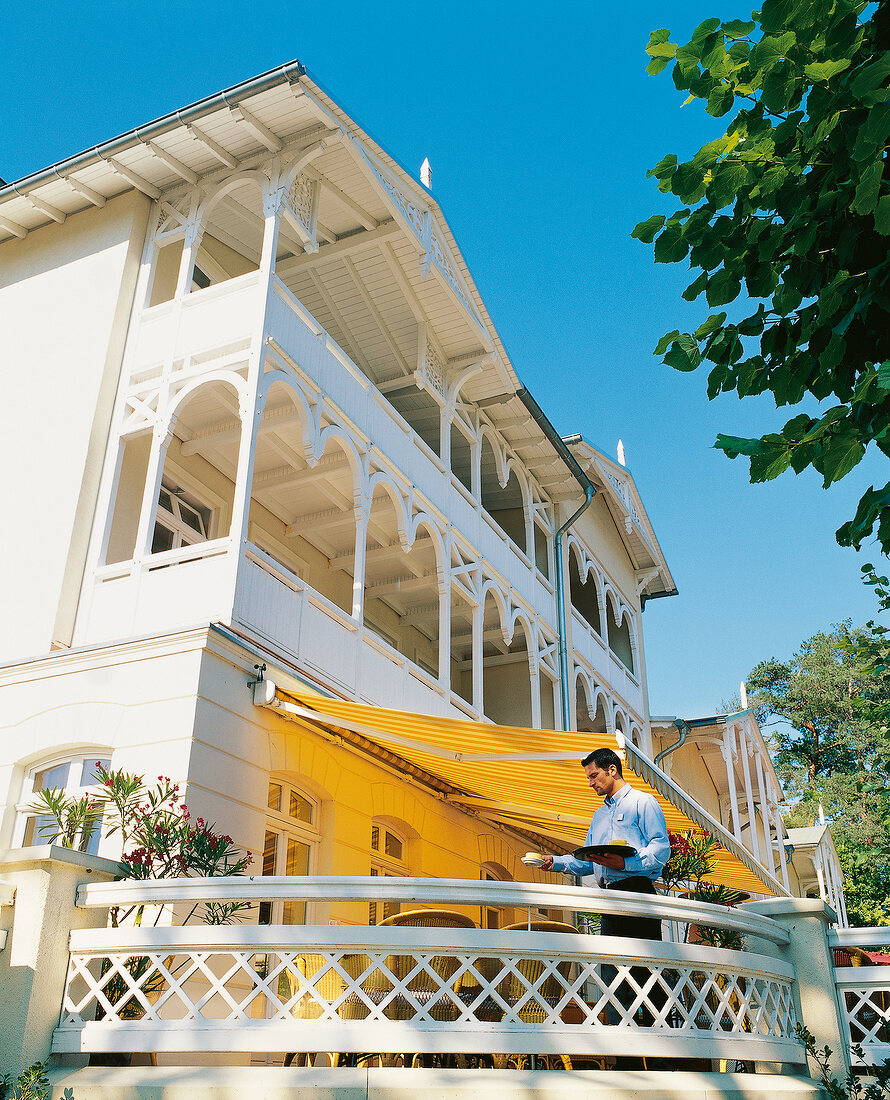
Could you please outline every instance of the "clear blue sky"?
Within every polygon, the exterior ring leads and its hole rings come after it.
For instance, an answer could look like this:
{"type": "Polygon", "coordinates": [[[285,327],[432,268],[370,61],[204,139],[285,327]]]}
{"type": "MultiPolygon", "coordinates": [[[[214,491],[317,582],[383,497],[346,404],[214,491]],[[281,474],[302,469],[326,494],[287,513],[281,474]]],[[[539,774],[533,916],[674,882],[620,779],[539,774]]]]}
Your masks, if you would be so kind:
{"type": "Polygon", "coordinates": [[[834,531],[852,512],[865,485],[886,481],[883,459],[872,459],[826,494],[816,474],[786,475],[767,486],[749,486],[744,460],[729,461],[711,448],[716,433],[760,434],[792,416],[766,399],[706,401],[704,373],[681,375],[661,365],[650,353],[661,333],[697,322],[705,312],[679,299],[689,277],[680,265],[654,265],[651,248],[629,239],[634,224],[666,206],[645,172],[667,152],[688,155],[724,128],[695,105],[683,108],[668,73],[648,78],[644,50],[650,30],[664,25],[682,36],[708,16],[744,17],[744,3],[638,0],[637,4],[452,2],[446,5],[280,2],[252,5],[224,1],[142,5],[115,0],[99,6],[24,2],[5,9],[0,91],[0,176],[10,181],[294,57],[415,175],[425,155],[433,165],[433,185],[519,375],[563,434],[577,432],[612,455],[619,437],[681,594],[649,604],[644,619],[652,713],[688,716],[713,712],[760,658],[790,656],[804,637],[848,616],[861,623],[873,614],[873,601],[858,580],[862,556],[835,546],[834,531]]]}

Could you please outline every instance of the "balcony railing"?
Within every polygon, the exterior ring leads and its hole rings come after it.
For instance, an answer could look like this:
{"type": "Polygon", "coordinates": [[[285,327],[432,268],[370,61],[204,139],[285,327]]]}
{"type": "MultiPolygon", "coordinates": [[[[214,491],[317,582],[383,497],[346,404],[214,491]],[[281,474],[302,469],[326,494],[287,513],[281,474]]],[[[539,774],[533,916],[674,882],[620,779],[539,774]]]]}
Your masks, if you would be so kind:
{"type": "Polygon", "coordinates": [[[874,948],[879,953],[890,955],[890,928],[850,928],[831,931],[828,942],[835,948],[835,975],[839,1000],[847,1025],[851,1049],[859,1046],[862,1050],[862,1058],[852,1054],[852,1063],[857,1066],[870,1066],[890,1060],[890,965],[870,965],[871,961],[862,948],[874,948]]]}
{"type": "Polygon", "coordinates": [[[78,888],[78,905],[96,908],[148,906],[142,926],[73,930],[70,935],[70,963],[60,1022],[53,1039],[54,1052],[164,1051],[173,1056],[205,1052],[435,1052],[459,1056],[538,1054],[583,1062],[613,1055],[752,1060],[801,1065],[804,1051],[796,1039],[792,968],[759,946],[788,943],[788,932],[770,918],[685,900],[595,893],[583,888],[457,880],[324,877],[257,878],[91,884],[78,888]],[[373,900],[426,905],[513,908],[529,914],[529,927],[511,930],[314,924],[257,926],[253,924],[145,926],[158,914],[162,922],[203,902],[284,900],[320,903],[373,900]],[[625,913],[736,929],[750,938],[745,951],[594,935],[567,929],[535,930],[533,916],[542,907],[569,913],[625,913]]]}

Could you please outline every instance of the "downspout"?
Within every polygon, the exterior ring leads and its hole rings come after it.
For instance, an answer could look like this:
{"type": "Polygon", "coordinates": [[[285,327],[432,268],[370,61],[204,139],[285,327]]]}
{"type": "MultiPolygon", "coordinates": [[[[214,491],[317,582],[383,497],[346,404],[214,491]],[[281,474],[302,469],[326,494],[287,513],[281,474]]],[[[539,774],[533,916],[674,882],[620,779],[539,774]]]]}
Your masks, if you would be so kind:
{"type": "Polygon", "coordinates": [[[679,739],[658,754],[656,756],[653,762],[657,767],[660,766],[660,761],[684,744],[687,738],[690,728],[689,723],[682,719],[676,718],[674,722],[678,729],[680,734],[679,739]]]}
{"type": "Polygon", "coordinates": [[[685,720],[676,717],[673,722],[681,733],[679,739],[657,755],[653,762],[657,766],[661,760],[684,744],[690,731],[694,728],[716,725],[725,725],[725,716],[714,716],[716,717],[685,720]]]}
{"type": "MultiPolygon", "coordinates": [[[[526,389],[522,388],[516,393],[543,432],[553,444],[585,492],[585,501],[556,532],[554,536],[555,592],[557,608],[557,624],[562,728],[567,731],[571,728],[570,675],[567,642],[567,629],[565,609],[562,540],[563,534],[591,504],[597,489],[584,472],[567,445],[567,441],[560,437],[535,400],[526,389]]],[[[580,442],[581,436],[566,437],[572,442],[580,442]]]]}

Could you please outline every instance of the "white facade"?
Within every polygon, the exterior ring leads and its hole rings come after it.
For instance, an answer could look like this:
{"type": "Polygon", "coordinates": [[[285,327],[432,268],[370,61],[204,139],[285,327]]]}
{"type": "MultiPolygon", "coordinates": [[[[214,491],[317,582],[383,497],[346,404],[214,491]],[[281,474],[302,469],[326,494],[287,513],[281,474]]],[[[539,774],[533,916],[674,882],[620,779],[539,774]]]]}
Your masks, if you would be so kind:
{"type": "MultiPolygon", "coordinates": [[[[5,542],[6,611],[0,646],[18,684],[31,676],[29,658],[71,648],[55,669],[104,665],[104,648],[219,623],[244,636],[249,653],[268,653],[346,697],[408,709],[553,728],[562,722],[554,531],[583,504],[586,483],[599,493],[570,529],[565,559],[568,710],[580,727],[620,733],[649,749],[641,597],[673,592],[673,583],[627,472],[582,443],[569,449],[535,420],[436,203],[307,79],[291,75],[242,85],[241,107],[221,103],[190,123],[172,118],[150,138],[114,139],[114,154],[73,159],[69,172],[25,181],[0,195],[2,348],[14,387],[5,425],[6,468],[28,471],[5,485],[10,512],[23,516],[31,538],[5,542]]],[[[83,743],[67,724],[14,749],[7,807],[22,798],[15,788],[41,746],[83,743]]],[[[111,752],[118,744],[111,733],[88,742],[111,752]]],[[[96,691],[97,714],[109,702],[96,691]]]]}

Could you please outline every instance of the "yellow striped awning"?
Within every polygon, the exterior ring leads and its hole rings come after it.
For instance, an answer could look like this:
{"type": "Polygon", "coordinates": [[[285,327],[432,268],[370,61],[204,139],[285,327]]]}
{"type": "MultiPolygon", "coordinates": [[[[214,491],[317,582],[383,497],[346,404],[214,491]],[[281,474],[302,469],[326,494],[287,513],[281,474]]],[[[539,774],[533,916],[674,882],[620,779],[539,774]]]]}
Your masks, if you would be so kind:
{"type": "MultiPolygon", "coordinates": [[[[365,739],[448,787],[447,800],[493,820],[531,831],[568,850],[583,844],[595,804],[579,766],[580,759],[598,747],[617,748],[614,735],[529,729],[387,709],[328,697],[309,688],[283,690],[267,680],[257,686],[256,701],[293,720],[343,735],[348,740],[365,739]]],[[[629,741],[622,746],[626,761],[624,777],[634,787],[657,797],[671,832],[703,828],[719,840],[715,869],[708,880],[750,893],[784,895],[788,892],[726,829],[667,777],[629,741]]]]}

